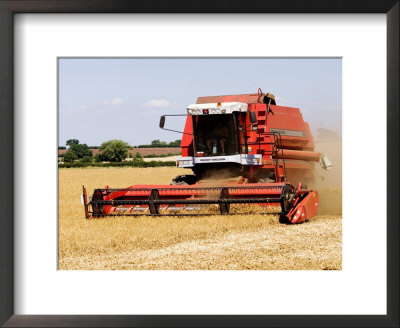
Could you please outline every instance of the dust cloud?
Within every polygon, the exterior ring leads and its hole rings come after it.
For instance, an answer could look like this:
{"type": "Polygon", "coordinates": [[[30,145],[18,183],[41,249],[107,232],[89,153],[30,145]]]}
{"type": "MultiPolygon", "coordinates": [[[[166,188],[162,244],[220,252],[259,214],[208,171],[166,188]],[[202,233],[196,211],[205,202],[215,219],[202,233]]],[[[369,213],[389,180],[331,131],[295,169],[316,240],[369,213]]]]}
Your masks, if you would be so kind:
{"type": "Polygon", "coordinates": [[[329,159],[333,165],[330,170],[325,170],[321,168],[319,164],[316,164],[314,174],[315,174],[314,181],[307,186],[318,191],[320,199],[320,202],[318,214],[342,215],[342,141],[339,139],[329,139],[327,140],[315,140],[315,151],[325,154],[329,159]]]}

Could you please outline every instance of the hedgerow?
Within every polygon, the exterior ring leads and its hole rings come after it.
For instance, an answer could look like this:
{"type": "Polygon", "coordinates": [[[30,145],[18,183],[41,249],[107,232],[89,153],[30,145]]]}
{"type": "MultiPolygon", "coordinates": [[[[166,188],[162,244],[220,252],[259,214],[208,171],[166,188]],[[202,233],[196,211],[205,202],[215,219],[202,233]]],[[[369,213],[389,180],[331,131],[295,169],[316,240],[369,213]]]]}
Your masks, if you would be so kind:
{"type": "Polygon", "coordinates": [[[171,167],[176,166],[176,161],[147,161],[149,162],[141,161],[136,161],[114,162],[98,162],[84,163],[80,161],[69,163],[59,163],[57,168],[72,168],[95,167],[158,167],[167,166],[171,167]]]}

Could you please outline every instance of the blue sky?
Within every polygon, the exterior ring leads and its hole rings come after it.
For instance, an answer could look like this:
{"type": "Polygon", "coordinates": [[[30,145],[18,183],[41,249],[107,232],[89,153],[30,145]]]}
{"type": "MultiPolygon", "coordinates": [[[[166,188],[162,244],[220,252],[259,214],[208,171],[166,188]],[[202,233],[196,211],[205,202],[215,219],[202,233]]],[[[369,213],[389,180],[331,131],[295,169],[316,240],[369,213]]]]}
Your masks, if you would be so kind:
{"type": "MultiPolygon", "coordinates": [[[[158,126],[160,114],[186,114],[186,106],[196,102],[197,96],[204,96],[246,93],[255,93],[260,86],[264,92],[272,92],[277,98],[277,105],[299,107],[305,120],[310,123],[312,133],[321,128],[334,130],[341,134],[342,107],[342,70],[341,59],[294,59],[254,58],[250,59],[184,58],[155,58],[151,59],[129,58],[89,58],[85,59],[60,58],[59,66],[59,145],[64,147],[66,140],[74,138],[91,146],[97,146],[106,140],[121,139],[132,145],[146,144],[157,138],[168,142],[181,138],[180,134],[161,130],[158,126]]],[[[183,118],[167,118],[166,128],[183,130],[183,118]]]]}

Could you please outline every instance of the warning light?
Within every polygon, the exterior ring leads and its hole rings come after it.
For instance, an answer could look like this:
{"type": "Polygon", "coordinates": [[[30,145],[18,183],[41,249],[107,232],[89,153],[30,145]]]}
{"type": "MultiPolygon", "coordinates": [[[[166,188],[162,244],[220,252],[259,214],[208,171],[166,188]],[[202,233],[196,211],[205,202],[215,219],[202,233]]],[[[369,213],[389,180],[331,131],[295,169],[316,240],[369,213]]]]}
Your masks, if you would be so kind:
{"type": "Polygon", "coordinates": [[[208,109],[204,109],[203,112],[203,114],[209,114],[209,110],[208,109]]]}
{"type": "Polygon", "coordinates": [[[217,107],[221,107],[221,102],[218,102],[217,105],[217,107]]]}

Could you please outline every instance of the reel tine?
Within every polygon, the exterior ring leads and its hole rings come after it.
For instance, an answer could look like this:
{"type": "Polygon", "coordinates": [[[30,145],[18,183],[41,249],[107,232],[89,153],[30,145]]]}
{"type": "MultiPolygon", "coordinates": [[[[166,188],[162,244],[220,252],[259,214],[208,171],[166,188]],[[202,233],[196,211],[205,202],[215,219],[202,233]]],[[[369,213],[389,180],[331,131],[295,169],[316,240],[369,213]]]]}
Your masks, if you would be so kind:
{"type": "Polygon", "coordinates": [[[226,215],[231,214],[231,208],[235,209],[235,214],[242,214],[237,212],[237,207],[241,210],[247,210],[251,213],[260,213],[271,214],[271,209],[267,206],[276,205],[281,206],[281,213],[286,214],[290,208],[291,193],[293,193],[293,187],[285,183],[271,183],[269,184],[258,184],[223,186],[162,186],[134,187],[123,189],[95,189],[92,198],[89,203],[92,207],[92,213],[94,217],[110,216],[150,215],[154,216],[175,214],[184,215],[194,215],[198,214],[212,215],[219,214],[226,215]],[[259,205],[263,211],[256,211],[249,205],[259,205]],[[217,206],[215,209],[211,205],[217,206]],[[214,210],[219,207],[219,211],[214,210]]]}

